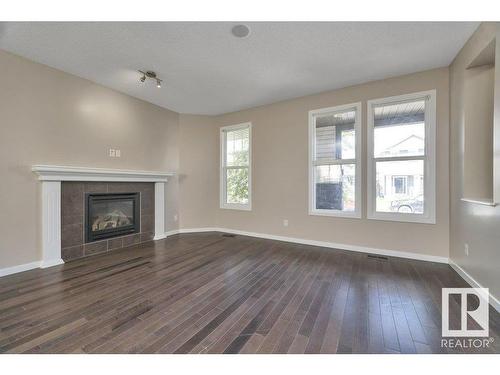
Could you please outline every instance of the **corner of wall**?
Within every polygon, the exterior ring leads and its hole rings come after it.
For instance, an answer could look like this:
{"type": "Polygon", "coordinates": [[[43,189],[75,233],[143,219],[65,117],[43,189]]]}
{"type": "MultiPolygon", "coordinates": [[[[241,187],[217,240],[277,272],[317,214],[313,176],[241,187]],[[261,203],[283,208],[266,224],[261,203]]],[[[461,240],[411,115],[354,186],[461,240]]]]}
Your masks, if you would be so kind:
{"type": "Polygon", "coordinates": [[[463,47],[450,65],[450,180],[450,222],[449,226],[450,256],[450,262],[468,282],[475,286],[480,285],[490,288],[490,294],[498,300],[500,293],[500,280],[498,270],[500,262],[500,253],[498,249],[500,218],[500,207],[490,207],[462,201],[464,177],[463,173],[464,163],[464,146],[465,124],[464,108],[465,86],[465,71],[467,66],[482,48],[500,32],[500,23],[487,22],[480,25],[463,47]],[[469,249],[467,256],[465,252],[466,243],[469,249]]]}
{"type": "Polygon", "coordinates": [[[179,156],[180,160],[178,177],[179,185],[179,229],[203,227],[213,227],[215,223],[215,217],[218,201],[218,180],[219,176],[218,165],[219,141],[213,116],[202,115],[179,114],[179,156]]]}

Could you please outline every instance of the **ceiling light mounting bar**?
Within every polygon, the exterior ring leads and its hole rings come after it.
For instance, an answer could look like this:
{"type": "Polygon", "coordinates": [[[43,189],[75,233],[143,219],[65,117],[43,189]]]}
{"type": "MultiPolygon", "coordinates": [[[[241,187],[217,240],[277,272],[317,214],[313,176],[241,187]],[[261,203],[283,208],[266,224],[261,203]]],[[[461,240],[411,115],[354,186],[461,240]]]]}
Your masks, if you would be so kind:
{"type": "Polygon", "coordinates": [[[157,77],[157,74],[153,71],[146,71],[138,70],[142,75],[140,79],[140,82],[144,83],[146,80],[146,78],[148,78],[156,81],[156,84],[158,88],[161,88],[161,84],[163,80],[157,77]]]}

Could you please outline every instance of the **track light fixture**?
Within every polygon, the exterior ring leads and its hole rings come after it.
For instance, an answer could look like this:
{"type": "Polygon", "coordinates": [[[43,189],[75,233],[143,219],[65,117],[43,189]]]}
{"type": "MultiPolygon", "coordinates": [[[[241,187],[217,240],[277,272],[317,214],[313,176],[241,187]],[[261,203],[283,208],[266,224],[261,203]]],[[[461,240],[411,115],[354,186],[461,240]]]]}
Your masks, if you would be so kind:
{"type": "Polygon", "coordinates": [[[153,71],[145,71],[138,70],[142,75],[140,78],[140,82],[143,83],[147,80],[145,79],[148,78],[156,81],[156,85],[158,88],[162,88],[161,87],[162,80],[158,78],[156,73],[153,71]]]}

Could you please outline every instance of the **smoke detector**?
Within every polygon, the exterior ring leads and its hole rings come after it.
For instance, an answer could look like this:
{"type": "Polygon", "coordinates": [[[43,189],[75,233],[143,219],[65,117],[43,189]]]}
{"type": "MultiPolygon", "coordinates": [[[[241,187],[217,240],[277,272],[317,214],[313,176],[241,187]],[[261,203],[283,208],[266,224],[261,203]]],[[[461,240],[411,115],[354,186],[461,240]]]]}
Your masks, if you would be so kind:
{"type": "Polygon", "coordinates": [[[238,38],[244,38],[248,36],[250,32],[250,31],[249,27],[243,24],[238,24],[240,25],[236,25],[231,29],[232,35],[238,38]]]}

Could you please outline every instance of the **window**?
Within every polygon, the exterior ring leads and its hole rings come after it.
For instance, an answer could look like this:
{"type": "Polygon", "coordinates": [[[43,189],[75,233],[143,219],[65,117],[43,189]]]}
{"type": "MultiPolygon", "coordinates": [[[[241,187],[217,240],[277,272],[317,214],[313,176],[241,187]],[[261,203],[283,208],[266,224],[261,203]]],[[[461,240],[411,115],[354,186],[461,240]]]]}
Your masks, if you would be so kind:
{"type": "Polygon", "coordinates": [[[394,194],[406,195],[407,193],[407,177],[409,176],[393,176],[393,188],[394,194]]]}
{"type": "Polygon", "coordinates": [[[224,127],[220,129],[221,143],[221,155],[220,188],[220,207],[223,208],[247,210],[251,210],[251,123],[246,123],[233,126],[224,127]]]}
{"type": "Polygon", "coordinates": [[[372,219],[429,223],[435,223],[435,91],[425,92],[368,101],[368,218],[372,219]]]}
{"type": "Polygon", "coordinates": [[[360,129],[361,117],[361,103],[353,104],[316,110],[309,112],[309,146],[310,154],[309,177],[309,212],[313,215],[322,215],[352,217],[361,218],[361,133],[360,129]]]}

